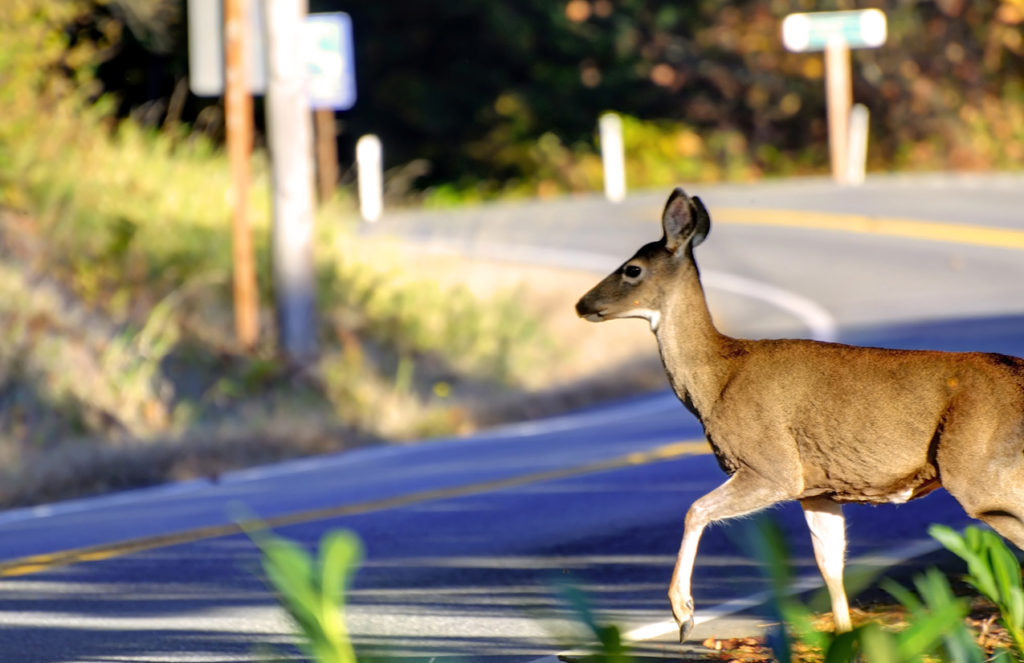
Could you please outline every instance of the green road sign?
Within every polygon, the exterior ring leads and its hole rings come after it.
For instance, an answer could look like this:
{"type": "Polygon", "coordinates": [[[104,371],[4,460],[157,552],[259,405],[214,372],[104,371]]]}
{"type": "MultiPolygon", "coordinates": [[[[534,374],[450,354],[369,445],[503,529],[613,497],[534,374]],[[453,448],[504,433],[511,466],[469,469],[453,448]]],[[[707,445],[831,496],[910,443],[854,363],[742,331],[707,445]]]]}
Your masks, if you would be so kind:
{"type": "Polygon", "coordinates": [[[789,50],[795,52],[823,51],[830,41],[844,43],[851,48],[876,48],[886,41],[886,21],[885,14],[876,8],[866,10],[802,13],[789,14],[784,20],[782,26],[783,45],[789,50]]]}

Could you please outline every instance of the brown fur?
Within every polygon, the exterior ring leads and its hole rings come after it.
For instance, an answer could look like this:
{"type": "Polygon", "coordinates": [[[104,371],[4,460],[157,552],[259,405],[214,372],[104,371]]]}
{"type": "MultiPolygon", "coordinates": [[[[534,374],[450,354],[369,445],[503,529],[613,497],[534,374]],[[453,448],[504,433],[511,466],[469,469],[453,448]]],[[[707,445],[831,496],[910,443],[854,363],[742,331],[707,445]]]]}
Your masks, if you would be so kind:
{"type": "MultiPolygon", "coordinates": [[[[813,512],[842,515],[832,503],[904,503],[944,485],[972,517],[980,518],[1024,549],[1024,360],[999,354],[893,350],[800,340],[745,340],[724,336],[712,325],[692,250],[710,230],[710,220],[701,202],[676,189],[665,206],[662,240],[645,246],[580,300],[576,312],[593,321],[631,316],[650,319],[668,377],[677,396],[699,418],[722,469],[733,478],[693,504],[687,516],[687,528],[669,595],[683,636],[692,622],[689,576],[701,530],[709,522],[746,513],[786,500],[802,500],[810,518],[813,512]]],[[[827,556],[826,543],[846,545],[836,528],[815,541],[817,555],[827,556]]],[[[839,585],[834,588],[834,608],[845,611],[839,558],[839,585]]]]}

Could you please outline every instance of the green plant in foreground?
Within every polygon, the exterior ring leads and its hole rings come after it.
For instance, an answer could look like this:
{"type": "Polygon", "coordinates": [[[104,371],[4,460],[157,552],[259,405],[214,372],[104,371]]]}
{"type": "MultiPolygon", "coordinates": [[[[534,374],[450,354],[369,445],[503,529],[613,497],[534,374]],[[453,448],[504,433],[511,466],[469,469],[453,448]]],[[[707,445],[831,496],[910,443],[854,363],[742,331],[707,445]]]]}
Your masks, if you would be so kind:
{"type": "Polygon", "coordinates": [[[975,527],[968,527],[962,535],[945,526],[932,524],[928,532],[948,549],[966,562],[968,567],[967,582],[996,605],[1000,613],[1000,622],[1011,636],[1017,658],[1024,661],[1024,587],[1022,583],[1021,566],[1016,557],[996,533],[975,527]]]}
{"type": "Polygon", "coordinates": [[[913,580],[917,595],[894,582],[884,580],[883,587],[907,609],[909,626],[898,632],[891,632],[874,623],[866,623],[846,633],[836,634],[818,631],[813,628],[811,612],[793,595],[790,568],[782,534],[774,524],[762,519],[752,528],[751,537],[756,554],[765,563],[771,584],[774,609],[780,625],[767,639],[780,663],[789,663],[795,659],[794,650],[797,643],[821,652],[824,663],[844,663],[861,659],[870,663],[910,663],[936,658],[957,663],[981,663],[986,659],[964,622],[968,609],[966,602],[954,596],[947,579],[934,568],[913,580]]]}
{"type": "MultiPolygon", "coordinates": [[[[275,535],[255,520],[248,518],[240,521],[242,528],[260,549],[262,567],[282,606],[300,628],[300,648],[316,663],[357,663],[344,619],[346,590],[363,557],[363,547],[357,535],[345,530],[334,530],[324,535],[320,542],[318,559],[314,560],[306,550],[294,542],[275,535]]],[[[578,660],[590,663],[629,663],[633,660],[623,642],[617,626],[599,624],[583,593],[574,587],[564,585],[559,590],[576,619],[597,642],[596,648],[578,660]]]]}
{"type": "Polygon", "coordinates": [[[245,531],[261,550],[262,566],[282,605],[301,630],[300,648],[316,663],[355,663],[357,659],[351,644],[344,617],[346,600],[345,592],[363,557],[363,547],[359,538],[349,531],[337,530],[326,533],[321,540],[316,561],[306,550],[292,541],[276,536],[264,528],[244,525],[245,531]]]}
{"type": "MultiPolygon", "coordinates": [[[[908,626],[895,633],[876,623],[865,623],[846,633],[834,634],[814,629],[811,611],[796,598],[784,539],[778,527],[764,518],[751,528],[749,539],[756,554],[763,563],[771,585],[772,605],[780,625],[767,638],[779,663],[790,663],[797,659],[797,645],[819,652],[823,663],[921,663],[935,660],[956,663],[985,663],[987,657],[964,622],[968,612],[967,602],[955,596],[945,575],[933,568],[913,578],[914,592],[888,579],[881,584],[906,610],[908,626]]],[[[364,554],[359,538],[349,531],[333,531],[323,535],[316,560],[304,548],[247,521],[242,527],[261,550],[263,568],[283,607],[302,630],[300,647],[315,663],[357,663],[345,623],[345,592],[364,554]]],[[[969,564],[968,582],[998,606],[1003,624],[1013,637],[1019,658],[1022,626],[1022,583],[1019,563],[1001,539],[992,532],[969,527],[962,536],[943,526],[933,525],[929,531],[934,537],[969,564]]],[[[596,641],[596,647],[578,659],[593,663],[629,663],[633,660],[617,626],[599,624],[581,591],[565,585],[560,591],[576,618],[596,641]]],[[[1007,653],[1001,650],[991,661],[1006,661],[1007,653]]]]}
{"type": "Polygon", "coordinates": [[[568,604],[575,618],[596,641],[596,646],[591,648],[587,654],[571,660],[583,663],[631,663],[633,659],[627,647],[623,642],[620,629],[614,625],[603,625],[598,622],[584,594],[577,588],[570,585],[564,585],[559,588],[561,594],[568,604]]]}

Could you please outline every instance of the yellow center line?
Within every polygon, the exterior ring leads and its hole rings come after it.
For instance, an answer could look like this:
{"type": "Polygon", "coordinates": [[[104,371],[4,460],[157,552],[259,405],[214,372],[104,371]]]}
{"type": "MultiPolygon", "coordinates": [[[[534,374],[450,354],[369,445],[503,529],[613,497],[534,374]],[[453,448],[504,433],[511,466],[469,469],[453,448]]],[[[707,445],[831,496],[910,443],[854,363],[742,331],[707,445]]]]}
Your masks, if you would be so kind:
{"type": "Polygon", "coordinates": [[[727,224],[788,227],[804,229],[833,231],[928,240],[932,241],[1014,249],[1024,249],[1024,230],[975,225],[919,220],[905,218],[826,212],[778,209],[714,208],[712,212],[713,221],[727,224]]]}
{"type": "MultiPolygon", "coordinates": [[[[309,510],[263,519],[251,525],[276,528],[408,506],[437,500],[466,496],[542,482],[574,477],[694,455],[705,455],[711,453],[707,441],[702,438],[667,444],[645,452],[637,452],[614,458],[573,467],[544,471],[502,479],[483,481],[452,487],[434,489],[358,503],[309,510]]],[[[187,530],[173,533],[146,537],[25,557],[0,563],[0,577],[24,576],[78,563],[112,559],[139,552],[228,536],[243,532],[248,523],[232,523],[187,530]]]]}

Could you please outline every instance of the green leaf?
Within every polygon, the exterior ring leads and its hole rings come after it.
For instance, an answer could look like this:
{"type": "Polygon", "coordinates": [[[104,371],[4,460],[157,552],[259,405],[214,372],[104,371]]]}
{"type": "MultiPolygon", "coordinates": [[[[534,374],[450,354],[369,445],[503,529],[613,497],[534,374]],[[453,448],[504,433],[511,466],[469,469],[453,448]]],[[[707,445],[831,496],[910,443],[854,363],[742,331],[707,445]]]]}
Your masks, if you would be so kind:
{"type": "Polygon", "coordinates": [[[1005,648],[999,648],[994,651],[991,657],[987,659],[987,663],[1015,663],[1020,660],[1019,656],[1015,658],[1011,651],[1005,648]]]}
{"type": "Polygon", "coordinates": [[[807,646],[826,651],[831,644],[834,637],[831,632],[817,630],[814,625],[814,616],[797,600],[791,598],[779,599],[779,607],[783,618],[788,624],[798,640],[807,646]]]}
{"type": "Polygon", "coordinates": [[[948,631],[960,625],[964,615],[962,605],[950,604],[917,618],[902,632],[898,636],[898,649],[901,659],[906,660],[918,657],[931,652],[938,646],[948,631]]]}
{"type": "Polygon", "coordinates": [[[342,606],[345,589],[349,586],[352,576],[358,568],[362,560],[363,550],[360,539],[353,533],[341,530],[326,533],[320,543],[320,559],[321,591],[326,600],[335,605],[342,606]]]}
{"type": "Polygon", "coordinates": [[[284,600],[286,608],[304,628],[308,628],[309,622],[315,622],[319,604],[314,576],[312,559],[304,549],[290,541],[274,537],[267,540],[263,546],[263,567],[268,579],[284,600]]]}
{"type": "Polygon", "coordinates": [[[972,555],[967,559],[968,571],[967,581],[986,597],[994,602],[999,603],[999,593],[993,569],[989,559],[983,554],[979,548],[972,548],[972,555]]]}
{"type": "Polygon", "coordinates": [[[948,527],[940,525],[932,525],[929,529],[929,533],[945,547],[965,561],[968,567],[967,581],[986,597],[996,601],[997,591],[991,569],[981,552],[985,546],[981,530],[975,527],[968,527],[961,536],[948,527]]]}
{"type": "Polygon", "coordinates": [[[319,619],[325,642],[325,651],[329,653],[329,658],[319,660],[343,663],[355,663],[356,658],[349,639],[344,614],[345,601],[344,596],[351,579],[362,558],[362,546],[358,537],[347,531],[330,531],[322,539],[320,545],[320,573],[321,587],[319,619]]]}
{"type": "Polygon", "coordinates": [[[1001,540],[991,538],[988,542],[988,556],[999,596],[1005,600],[1009,598],[1011,588],[1015,587],[1020,588],[1021,584],[1021,569],[1016,557],[1008,550],[1001,540]]]}
{"type": "Polygon", "coordinates": [[[1020,586],[1009,588],[1007,600],[1007,614],[1003,615],[1009,628],[1018,629],[1024,628],[1024,590],[1020,586]]]}
{"type": "Polygon", "coordinates": [[[768,519],[757,519],[751,528],[752,540],[758,557],[766,564],[769,578],[772,582],[777,593],[784,593],[791,580],[792,571],[788,562],[789,552],[785,538],[778,526],[768,519]]]}
{"type": "MultiPolygon", "coordinates": [[[[945,576],[935,568],[929,568],[924,574],[915,577],[915,586],[925,605],[931,609],[945,606],[959,601],[954,594],[945,576]]],[[[966,615],[966,607],[963,607],[964,612],[966,615]]]]}
{"type": "Polygon", "coordinates": [[[566,583],[558,585],[558,590],[573,612],[576,619],[585,626],[600,645],[599,650],[593,654],[583,659],[592,663],[629,663],[632,659],[627,646],[623,642],[619,628],[613,625],[605,626],[600,625],[592,611],[585,595],[578,588],[566,583]]]}
{"type": "Polygon", "coordinates": [[[976,553],[982,549],[982,530],[973,526],[965,529],[964,534],[967,547],[976,553]]]}
{"type": "Polygon", "coordinates": [[[984,655],[963,622],[967,609],[966,604],[955,597],[948,581],[942,573],[933,568],[922,575],[915,577],[914,584],[920,598],[909,590],[892,581],[883,581],[882,586],[910,611],[912,617],[910,626],[902,633],[897,636],[899,643],[899,654],[903,660],[916,660],[937,649],[940,643],[944,646],[947,654],[946,659],[957,663],[983,663],[984,655]]]}
{"type": "Polygon", "coordinates": [[[909,627],[898,636],[900,652],[905,659],[917,659],[936,650],[940,644],[952,645],[948,652],[959,650],[970,652],[973,647],[963,621],[967,611],[966,603],[954,596],[947,580],[943,574],[933,568],[915,579],[915,584],[927,609],[916,614],[909,627]]]}
{"type": "Polygon", "coordinates": [[[909,590],[898,583],[890,579],[883,579],[880,584],[883,589],[899,601],[903,606],[914,614],[918,614],[924,611],[924,607],[920,600],[909,590]]]}
{"type": "Polygon", "coordinates": [[[984,663],[986,656],[984,650],[978,645],[972,632],[961,624],[961,627],[946,634],[943,639],[949,661],[956,663],[984,663]]]}
{"type": "Polygon", "coordinates": [[[863,627],[859,627],[858,629],[838,635],[832,642],[828,648],[824,650],[824,659],[823,663],[848,663],[855,660],[860,632],[863,627]]]}
{"type": "Polygon", "coordinates": [[[896,638],[883,630],[875,624],[867,624],[857,631],[864,660],[874,663],[902,663],[896,638]]]}
{"type": "Polygon", "coordinates": [[[928,533],[945,547],[952,552],[966,561],[970,554],[965,541],[963,537],[948,526],[937,524],[933,524],[928,529],[928,533]]]}

